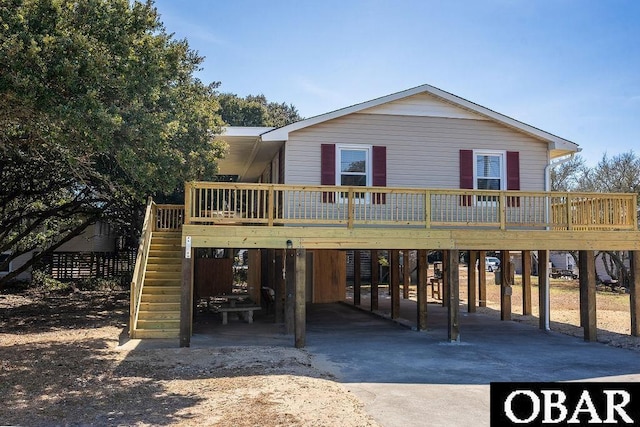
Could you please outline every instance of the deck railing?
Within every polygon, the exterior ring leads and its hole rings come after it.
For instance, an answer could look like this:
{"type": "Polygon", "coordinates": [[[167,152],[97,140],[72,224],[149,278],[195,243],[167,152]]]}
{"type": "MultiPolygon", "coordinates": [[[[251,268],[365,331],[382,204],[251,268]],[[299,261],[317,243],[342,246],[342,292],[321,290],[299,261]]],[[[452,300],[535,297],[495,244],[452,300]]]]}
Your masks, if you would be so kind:
{"type": "Polygon", "coordinates": [[[237,184],[206,182],[191,182],[186,184],[184,220],[186,224],[323,225],[340,225],[348,227],[379,226],[385,227],[408,226],[431,228],[456,227],[482,227],[504,229],[543,229],[589,231],[600,230],[637,230],[637,195],[631,194],[466,190],[375,187],[350,187],[260,184],[237,184]]]}
{"type": "Polygon", "coordinates": [[[140,240],[139,247],[137,253],[135,266],[130,287],[130,311],[129,336],[133,338],[138,315],[147,262],[151,244],[152,230],[154,219],[155,205],[150,196],[147,203],[140,240]]]}

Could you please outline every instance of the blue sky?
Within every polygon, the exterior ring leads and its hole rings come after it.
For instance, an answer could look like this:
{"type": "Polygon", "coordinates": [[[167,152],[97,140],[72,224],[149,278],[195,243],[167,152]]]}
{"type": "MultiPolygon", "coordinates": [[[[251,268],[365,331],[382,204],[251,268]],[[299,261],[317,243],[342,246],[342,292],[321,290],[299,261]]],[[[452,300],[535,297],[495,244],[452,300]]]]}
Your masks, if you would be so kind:
{"type": "Polygon", "coordinates": [[[577,143],[583,148],[582,156],[594,166],[606,151],[610,156],[631,150],[640,155],[640,0],[530,0],[440,1],[418,0],[340,1],[156,0],[155,4],[168,31],[189,41],[190,46],[206,58],[199,78],[205,82],[221,81],[220,91],[243,95],[263,93],[270,101],[292,103],[305,118],[427,83],[481,105],[577,143]]]}

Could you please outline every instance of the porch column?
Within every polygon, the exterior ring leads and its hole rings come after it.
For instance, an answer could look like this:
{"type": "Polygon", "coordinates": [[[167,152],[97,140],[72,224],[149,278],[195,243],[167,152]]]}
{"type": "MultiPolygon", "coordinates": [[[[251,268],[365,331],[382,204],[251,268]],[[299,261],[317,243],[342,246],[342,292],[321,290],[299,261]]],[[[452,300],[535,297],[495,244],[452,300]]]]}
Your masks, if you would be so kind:
{"type": "Polygon", "coordinates": [[[285,252],[286,256],[285,265],[285,290],[286,288],[285,296],[284,311],[285,333],[289,335],[294,333],[294,313],[295,309],[296,277],[296,251],[293,249],[287,249],[285,252]]]}
{"type": "Polygon", "coordinates": [[[580,294],[580,314],[581,324],[584,330],[584,341],[597,341],[596,297],[595,260],[594,251],[579,251],[579,272],[580,294]]]}
{"type": "Polygon", "coordinates": [[[510,259],[510,252],[508,251],[501,251],[501,263],[500,267],[501,273],[501,279],[500,283],[501,289],[501,320],[513,320],[511,315],[512,309],[511,297],[512,293],[512,269],[510,259]]]}
{"type": "Polygon", "coordinates": [[[460,342],[459,317],[459,250],[448,250],[444,252],[448,254],[445,257],[447,263],[443,263],[443,277],[446,281],[447,285],[443,286],[444,289],[449,288],[447,292],[448,296],[448,338],[450,342],[460,342]]]}
{"type": "Polygon", "coordinates": [[[294,344],[296,348],[301,348],[305,346],[306,340],[306,254],[306,249],[295,249],[295,300],[294,323],[295,334],[294,337],[294,344]]]}
{"type": "Polygon", "coordinates": [[[476,284],[477,280],[476,269],[476,264],[478,257],[478,251],[469,250],[468,253],[468,279],[467,283],[468,291],[467,289],[468,299],[468,307],[467,311],[470,313],[476,313],[476,284]]]}
{"type": "Polygon", "coordinates": [[[539,328],[545,330],[549,330],[550,318],[549,295],[550,290],[549,287],[549,250],[538,250],[538,265],[539,297],[539,328]]]}
{"type": "Polygon", "coordinates": [[[183,248],[182,265],[181,297],[180,310],[180,328],[179,335],[180,347],[190,347],[190,340],[192,333],[193,305],[193,252],[189,244],[187,247],[183,248]]]}
{"type": "Polygon", "coordinates": [[[399,268],[399,250],[394,250],[389,251],[391,252],[390,269],[391,303],[391,318],[395,319],[399,318],[400,310],[400,291],[399,268]]]}
{"type": "Polygon", "coordinates": [[[523,315],[532,315],[531,287],[531,250],[523,250],[522,253],[522,284],[523,306],[523,315]]]}
{"type": "Polygon", "coordinates": [[[450,255],[451,255],[449,250],[442,250],[442,257],[443,261],[442,263],[443,267],[442,282],[442,307],[448,307],[449,303],[449,290],[450,292],[449,286],[448,279],[449,281],[448,275],[443,272],[448,264],[450,255]]]}
{"type": "Polygon", "coordinates": [[[486,251],[478,251],[478,276],[479,280],[478,287],[478,307],[486,307],[487,296],[486,283],[486,270],[485,266],[486,260],[486,251]]]}
{"type": "Polygon", "coordinates": [[[354,305],[361,305],[361,254],[360,250],[354,250],[354,274],[353,301],[354,305]]]}
{"type": "Polygon", "coordinates": [[[371,311],[378,310],[378,291],[379,271],[378,250],[371,250],[371,292],[370,297],[371,311]]]}
{"type": "Polygon", "coordinates": [[[637,318],[640,314],[640,251],[630,251],[630,269],[631,273],[630,294],[630,306],[631,328],[631,336],[640,336],[640,323],[637,318]]]}
{"type": "Polygon", "coordinates": [[[417,251],[417,330],[427,330],[427,271],[428,267],[427,256],[427,251],[423,249],[417,251]]]}

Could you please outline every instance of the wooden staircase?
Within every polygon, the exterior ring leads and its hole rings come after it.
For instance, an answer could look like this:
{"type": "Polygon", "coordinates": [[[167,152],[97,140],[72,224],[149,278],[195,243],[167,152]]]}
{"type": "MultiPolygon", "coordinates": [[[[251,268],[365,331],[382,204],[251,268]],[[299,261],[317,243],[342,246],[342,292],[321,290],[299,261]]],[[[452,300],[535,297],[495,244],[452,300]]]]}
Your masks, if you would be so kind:
{"type": "Polygon", "coordinates": [[[181,231],[168,231],[160,232],[154,231],[152,235],[137,319],[133,329],[133,338],[179,338],[181,285],[182,274],[181,270],[182,264],[181,231]]]}

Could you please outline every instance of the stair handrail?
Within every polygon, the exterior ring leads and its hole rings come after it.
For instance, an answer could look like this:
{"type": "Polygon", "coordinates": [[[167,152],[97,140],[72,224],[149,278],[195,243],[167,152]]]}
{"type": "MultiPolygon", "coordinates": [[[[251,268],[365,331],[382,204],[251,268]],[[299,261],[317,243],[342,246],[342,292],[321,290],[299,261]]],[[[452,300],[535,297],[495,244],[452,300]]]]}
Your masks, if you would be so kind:
{"type": "Polygon", "coordinates": [[[154,219],[155,205],[151,196],[148,199],[141,234],[139,246],[137,253],[135,266],[132,278],[130,290],[130,319],[129,336],[133,338],[135,328],[137,323],[146,269],[152,236],[154,219]]]}

